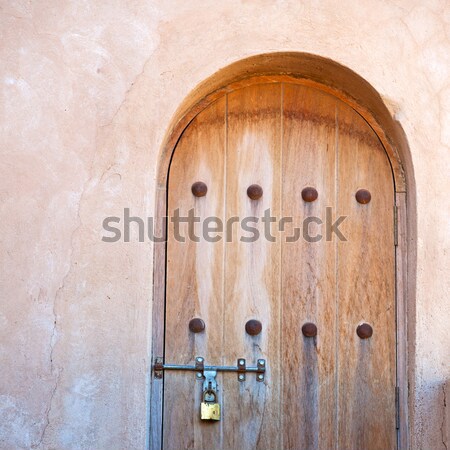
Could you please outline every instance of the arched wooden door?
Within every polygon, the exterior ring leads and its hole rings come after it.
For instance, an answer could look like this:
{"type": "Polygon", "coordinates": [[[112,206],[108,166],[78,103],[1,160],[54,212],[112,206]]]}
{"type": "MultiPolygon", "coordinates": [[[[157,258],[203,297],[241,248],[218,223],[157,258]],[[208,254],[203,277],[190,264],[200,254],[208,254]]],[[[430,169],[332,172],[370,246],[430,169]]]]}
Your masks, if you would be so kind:
{"type": "MultiPolygon", "coordinates": [[[[262,358],[266,360],[265,380],[258,383],[255,374],[247,373],[245,381],[239,381],[235,373],[217,372],[218,400],[221,406],[221,421],[201,421],[202,382],[193,371],[165,371],[163,401],[163,449],[331,449],[386,450],[396,448],[396,422],[395,399],[396,367],[394,213],[394,185],[389,161],[375,133],[351,107],[328,93],[303,85],[284,83],[250,85],[227,94],[203,110],[188,126],[177,145],[170,168],[168,190],[168,227],[165,326],[165,364],[193,365],[198,355],[209,365],[236,365],[237,358],[245,358],[249,367],[262,358]],[[263,327],[257,336],[246,332],[246,322],[257,319],[263,327]],[[192,332],[188,323],[198,317],[205,323],[204,331],[192,332]],[[262,188],[262,197],[252,200],[246,191],[255,184],[262,188]],[[306,322],[316,325],[316,336],[305,336],[301,329],[306,322]],[[201,188],[193,194],[192,185],[198,181],[207,185],[206,194],[201,188]]],[[[313,325],[305,333],[315,335],[313,325]]]]}

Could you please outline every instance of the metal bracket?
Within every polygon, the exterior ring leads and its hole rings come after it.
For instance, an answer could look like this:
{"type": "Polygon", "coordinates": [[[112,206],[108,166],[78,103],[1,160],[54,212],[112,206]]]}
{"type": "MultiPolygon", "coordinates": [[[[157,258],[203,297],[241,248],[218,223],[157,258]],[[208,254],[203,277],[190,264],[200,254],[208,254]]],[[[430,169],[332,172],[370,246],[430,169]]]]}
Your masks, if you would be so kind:
{"type": "Polygon", "coordinates": [[[195,369],[202,372],[204,371],[204,358],[202,357],[196,357],[195,362],[195,369]]]}
{"type": "Polygon", "coordinates": [[[396,417],[396,429],[399,430],[400,426],[400,388],[401,387],[397,386],[395,388],[395,397],[396,417]]]}
{"type": "Polygon", "coordinates": [[[217,373],[216,371],[209,371],[205,370],[203,373],[204,380],[203,384],[204,400],[206,402],[212,402],[217,400],[217,383],[216,379],[217,373]]]}
{"type": "Polygon", "coordinates": [[[163,372],[164,368],[163,359],[162,357],[157,357],[155,358],[154,367],[154,377],[158,379],[162,379],[163,377],[163,372]]]}
{"type": "Polygon", "coordinates": [[[398,246],[398,206],[396,205],[394,205],[394,246],[398,246]]]}
{"type": "Polygon", "coordinates": [[[259,382],[263,382],[265,379],[266,361],[263,359],[258,359],[257,364],[257,381],[259,382]]]}
{"type": "Polygon", "coordinates": [[[246,360],[242,358],[239,358],[237,362],[238,374],[238,381],[242,382],[245,381],[246,377],[245,373],[246,371],[246,360]]]}

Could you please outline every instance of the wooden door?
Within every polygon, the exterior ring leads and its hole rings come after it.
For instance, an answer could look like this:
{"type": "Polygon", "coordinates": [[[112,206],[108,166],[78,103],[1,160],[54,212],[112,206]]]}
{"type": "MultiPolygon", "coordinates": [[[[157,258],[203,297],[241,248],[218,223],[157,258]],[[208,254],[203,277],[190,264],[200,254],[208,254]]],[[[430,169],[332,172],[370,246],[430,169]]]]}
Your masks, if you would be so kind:
{"type": "MultiPolygon", "coordinates": [[[[176,147],[170,168],[168,188],[168,227],[165,326],[165,364],[194,364],[195,356],[203,356],[207,365],[236,365],[237,357],[245,358],[248,365],[255,365],[258,358],[266,359],[267,370],[264,382],[257,382],[253,373],[240,383],[234,373],[219,373],[217,377],[221,417],[219,422],[200,421],[202,382],[190,371],[164,371],[162,448],[166,449],[374,449],[396,449],[395,392],[396,359],[395,348],[394,238],[393,225],[394,187],[389,161],[375,133],[351,107],[325,92],[299,84],[273,83],[253,85],[228,93],[200,113],[185,130],[176,147]],[[257,336],[246,333],[246,323],[251,319],[260,321],[263,329],[257,336]],[[193,317],[203,319],[205,330],[195,333],[188,328],[193,317]],[[256,184],[262,188],[262,197],[251,200],[246,189],[256,184]],[[307,323],[316,325],[316,336],[305,336],[301,328],[307,323]],[[202,181],[208,190],[193,195],[192,184],[202,181]],[[177,217],[196,218],[180,223],[177,217]]],[[[314,334],[314,327],[310,325],[306,334],[314,334]]]]}

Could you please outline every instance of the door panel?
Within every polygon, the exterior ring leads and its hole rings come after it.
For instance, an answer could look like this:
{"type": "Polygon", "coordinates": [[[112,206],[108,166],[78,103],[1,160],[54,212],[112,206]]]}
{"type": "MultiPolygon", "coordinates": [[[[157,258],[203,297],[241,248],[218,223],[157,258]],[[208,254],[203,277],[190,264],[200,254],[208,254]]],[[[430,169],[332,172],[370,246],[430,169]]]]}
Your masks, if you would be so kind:
{"type": "MultiPolygon", "coordinates": [[[[193,232],[200,238],[198,243],[188,238],[188,227],[186,222],[180,224],[179,236],[184,236],[185,243],[176,238],[174,224],[168,227],[167,260],[165,344],[165,360],[182,364],[192,363],[195,356],[200,355],[217,364],[223,364],[223,280],[223,261],[224,255],[223,242],[208,242],[201,237],[201,223],[196,223],[193,232]],[[195,317],[202,318],[206,325],[206,333],[191,333],[188,327],[189,321],[195,317]]],[[[168,205],[171,217],[175,216],[174,210],[179,209],[179,216],[187,217],[190,209],[202,220],[208,217],[224,217],[224,187],[225,123],[226,99],[222,98],[196,117],[181,137],[170,170],[168,196],[168,205]],[[202,180],[209,187],[205,197],[195,197],[191,191],[192,184],[202,180]]],[[[200,399],[200,382],[196,381],[195,374],[182,372],[166,372],[164,378],[164,448],[175,449],[203,449],[215,445],[218,433],[224,422],[218,423],[216,427],[207,427],[199,421],[200,399]]]]}
{"type": "MultiPolygon", "coordinates": [[[[354,110],[330,94],[302,85],[271,83],[250,86],[228,93],[200,113],[186,129],[176,147],[170,169],[168,189],[168,216],[187,216],[190,209],[202,221],[193,227],[199,242],[177,239],[173,223],[168,223],[166,284],[165,363],[193,364],[195,356],[204,356],[206,364],[235,365],[238,358],[245,358],[248,365],[256,365],[258,357],[267,359],[266,381],[257,383],[254,374],[247,374],[246,381],[239,382],[235,373],[222,373],[217,378],[222,421],[210,423],[199,420],[202,384],[191,371],[164,371],[163,448],[168,449],[371,449],[395,449],[395,318],[393,212],[394,187],[388,159],[374,132],[354,110]],[[201,235],[203,219],[214,216],[224,223],[220,241],[212,242],[201,235]],[[245,332],[245,323],[252,318],[262,322],[262,333],[253,337],[245,332]],[[200,317],[206,324],[205,332],[191,333],[187,325],[193,317],[200,317]],[[362,321],[374,328],[372,337],[362,340],[355,331],[362,321]],[[204,197],[194,197],[190,187],[199,180],[209,187],[204,197]],[[264,188],[261,199],[250,200],[246,189],[254,183],[264,188]],[[373,194],[369,203],[359,204],[354,195],[360,189],[367,189],[373,194]],[[301,327],[309,321],[317,326],[317,337],[304,337],[301,327]],[[339,216],[348,216],[338,228],[347,240],[343,241],[329,228],[339,216]],[[318,198],[310,202],[302,200],[302,189],[309,187],[317,189],[318,198]],[[261,219],[268,209],[276,221],[264,224],[261,219]],[[243,230],[239,223],[244,217],[254,230],[243,230]],[[259,239],[246,242],[258,230],[259,239]],[[260,218],[256,224],[250,217],[260,218]]],[[[187,223],[179,230],[187,236],[187,223]]]]}
{"type": "Polygon", "coordinates": [[[338,352],[337,359],[339,395],[338,403],[339,425],[339,448],[352,449],[382,449],[395,448],[396,436],[395,419],[395,349],[394,242],[393,223],[394,187],[388,160],[378,138],[361,117],[341,102],[338,111],[338,178],[339,182],[337,206],[339,214],[348,216],[342,227],[343,232],[347,238],[347,242],[338,242],[337,266],[338,270],[338,352]],[[360,339],[355,332],[356,325],[367,321],[373,328],[373,336],[369,339],[360,339]],[[368,204],[361,204],[355,201],[355,193],[362,188],[369,190],[372,198],[368,204]]]}
{"type": "MultiPolygon", "coordinates": [[[[281,104],[281,85],[258,85],[228,94],[227,187],[226,218],[262,217],[267,208],[277,217],[280,211],[281,104]],[[263,196],[258,200],[250,200],[246,189],[254,183],[263,187],[263,196]]],[[[240,237],[250,237],[250,233],[240,231],[237,225],[233,227],[232,242],[226,243],[225,270],[225,318],[224,334],[227,364],[235,364],[238,357],[246,357],[248,365],[254,365],[259,357],[270,361],[278,361],[280,348],[279,298],[280,280],[280,253],[279,238],[274,243],[264,239],[264,223],[249,223],[257,228],[262,237],[253,242],[241,242],[240,237]],[[262,322],[263,331],[258,336],[249,336],[245,331],[245,324],[250,318],[262,322]]],[[[236,376],[224,376],[224,413],[229,419],[224,421],[224,448],[254,449],[277,448],[281,429],[279,425],[280,371],[275,363],[268,366],[267,378],[273,381],[269,384],[259,383],[249,374],[245,383],[236,382],[236,376]]],[[[276,228],[272,226],[272,235],[277,236],[276,228]]]]}
{"type": "MultiPolygon", "coordinates": [[[[284,448],[291,449],[321,448],[326,449],[333,448],[336,425],[335,363],[336,339],[336,299],[335,295],[336,275],[335,264],[336,242],[323,239],[316,242],[308,242],[302,236],[294,242],[282,242],[282,280],[283,336],[282,340],[283,398],[292,399],[289,414],[284,415],[283,426],[284,448]],[[319,331],[316,338],[304,337],[300,329],[305,322],[314,323],[319,331]]],[[[283,132],[283,217],[293,217],[296,226],[301,226],[305,217],[317,217],[323,220],[326,216],[326,207],[334,207],[336,192],[335,162],[336,124],[335,118],[336,100],[327,94],[306,87],[299,89],[294,85],[284,85],[283,132]],[[318,193],[317,201],[303,202],[301,195],[302,190],[308,187],[314,187],[318,193]]],[[[321,234],[326,237],[322,226],[312,222],[308,227],[311,240],[315,240],[317,235],[321,234]]],[[[287,230],[286,236],[293,235],[291,226],[287,230]]]]}

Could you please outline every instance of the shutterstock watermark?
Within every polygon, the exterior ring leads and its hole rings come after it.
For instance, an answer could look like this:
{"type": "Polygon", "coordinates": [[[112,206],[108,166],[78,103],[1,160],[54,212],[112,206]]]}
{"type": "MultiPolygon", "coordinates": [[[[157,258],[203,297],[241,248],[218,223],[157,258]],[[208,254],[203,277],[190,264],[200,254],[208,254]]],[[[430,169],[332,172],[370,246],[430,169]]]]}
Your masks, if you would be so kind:
{"type": "Polygon", "coordinates": [[[182,215],[179,209],[175,210],[172,216],[160,218],[160,223],[156,225],[154,217],[143,218],[130,215],[130,208],[124,208],[123,217],[111,216],[105,218],[102,223],[104,232],[102,242],[112,243],[120,241],[127,242],[135,241],[142,242],[165,242],[169,234],[176,242],[199,242],[203,241],[212,243],[222,241],[229,242],[238,241],[246,243],[251,243],[263,239],[270,242],[276,242],[279,238],[288,243],[296,242],[302,239],[307,242],[332,241],[334,237],[341,241],[348,241],[339,228],[347,216],[334,217],[332,207],[325,207],[325,217],[309,216],[303,218],[283,217],[273,216],[270,209],[266,209],[261,217],[251,216],[242,217],[232,216],[224,220],[215,216],[210,216],[203,218],[196,216],[194,209],[190,209],[186,215],[182,215]],[[166,233],[168,226],[172,228],[170,233],[166,233]],[[158,234],[157,229],[162,231],[158,234]]]}

